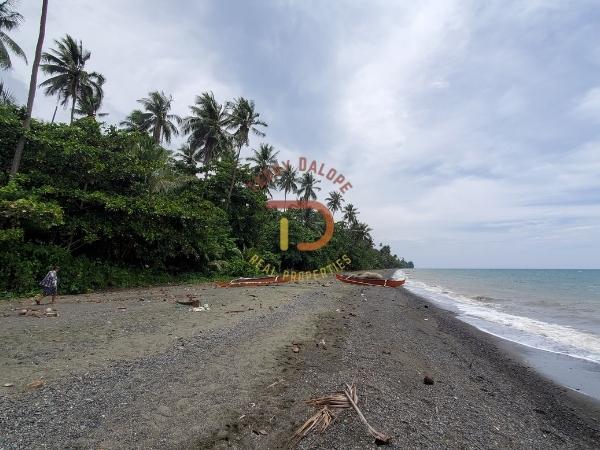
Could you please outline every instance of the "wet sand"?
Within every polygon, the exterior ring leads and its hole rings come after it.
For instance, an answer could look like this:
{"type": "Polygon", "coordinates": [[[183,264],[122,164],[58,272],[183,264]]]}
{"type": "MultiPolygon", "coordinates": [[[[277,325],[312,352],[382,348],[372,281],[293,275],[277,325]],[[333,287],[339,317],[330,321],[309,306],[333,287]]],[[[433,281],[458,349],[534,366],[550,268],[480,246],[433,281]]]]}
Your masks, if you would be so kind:
{"type": "MultiPolygon", "coordinates": [[[[360,407],[372,426],[392,436],[392,447],[547,448],[594,448],[600,441],[600,407],[594,402],[544,379],[498,341],[402,289],[350,286],[331,279],[272,287],[216,289],[209,285],[173,286],[63,297],[56,307],[60,317],[18,317],[19,302],[0,303],[0,449],[25,448],[282,448],[297,427],[313,413],[303,400],[340,390],[345,383],[356,382],[360,407]],[[210,306],[210,311],[195,312],[174,302],[192,295],[210,306]],[[27,383],[43,378],[44,387],[27,390],[27,383]],[[425,373],[433,376],[434,385],[423,384],[425,373]]],[[[344,410],[327,432],[310,436],[301,442],[299,448],[377,448],[354,413],[344,410]]]]}

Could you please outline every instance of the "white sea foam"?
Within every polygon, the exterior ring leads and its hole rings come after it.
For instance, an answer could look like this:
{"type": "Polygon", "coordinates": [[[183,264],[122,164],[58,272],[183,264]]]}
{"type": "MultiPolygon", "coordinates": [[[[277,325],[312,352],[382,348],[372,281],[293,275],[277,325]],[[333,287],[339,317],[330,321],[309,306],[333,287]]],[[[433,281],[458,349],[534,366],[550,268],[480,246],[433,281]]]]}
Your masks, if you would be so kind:
{"type": "Polygon", "coordinates": [[[406,279],[406,275],[405,274],[402,270],[398,269],[393,273],[392,278],[394,280],[402,280],[406,279]]]}
{"type": "Polygon", "coordinates": [[[594,362],[600,364],[600,336],[589,332],[576,329],[572,327],[550,323],[527,317],[512,314],[500,310],[499,305],[491,302],[485,302],[455,293],[440,286],[427,284],[420,281],[408,279],[405,286],[410,291],[427,298],[436,304],[450,310],[457,312],[460,319],[475,326],[480,329],[495,336],[533,348],[566,355],[594,362]]]}

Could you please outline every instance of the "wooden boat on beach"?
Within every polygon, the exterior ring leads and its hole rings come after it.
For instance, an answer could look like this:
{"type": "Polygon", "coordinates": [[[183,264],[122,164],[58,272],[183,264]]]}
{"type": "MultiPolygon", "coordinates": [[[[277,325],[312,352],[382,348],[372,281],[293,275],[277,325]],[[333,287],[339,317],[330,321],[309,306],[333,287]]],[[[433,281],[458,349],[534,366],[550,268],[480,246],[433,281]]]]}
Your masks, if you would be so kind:
{"type": "Polygon", "coordinates": [[[347,275],[340,274],[336,274],[336,279],[342,282],[351,284],[367,286],[397,287],[401,286],[405,283],[405,279],[399,280],[379,278],[370,278],[347,275]]]}
{"type": "Polygon", "coordinates": [[[239,278],[226,282],[216,282],[216,286],[225,288],[232,287],[244,287],[259,286],[274,285],[289,282],[290,280],[290,276],[264,276],[266,277],[244,278],[239,278]]]}

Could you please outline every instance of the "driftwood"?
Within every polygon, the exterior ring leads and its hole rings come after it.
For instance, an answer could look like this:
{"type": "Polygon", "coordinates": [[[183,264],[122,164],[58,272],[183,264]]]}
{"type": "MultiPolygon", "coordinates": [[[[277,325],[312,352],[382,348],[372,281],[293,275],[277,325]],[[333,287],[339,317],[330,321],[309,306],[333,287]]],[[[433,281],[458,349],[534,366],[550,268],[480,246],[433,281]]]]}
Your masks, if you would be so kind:
{"type": "Polygon", "coordinates": [[[313,430],[325,431],[333,422],[336,418],[336,414],[342,410],[352,408],[356,412],[360,419],[367,427],[369,434],[375,438],[377,444],[388,444],[391,438],[375,429],[369,424],[357,405],[358,401],[357,390],[355,386],[346,384],[345,390],[331,395],[312,399],[306,401],[307,404],[321,409],[307,420],[302,426],[298,428],[288,443],[288,448],[293,448],[305,437],[313,430]]]}
{"type": "Polygon", "coordinates": [[[200,300],[196,299],[189,299],[187,300],[177,300],[177,303],[182,305],[194,307],[199,307],[200,305],[200,300]]]}

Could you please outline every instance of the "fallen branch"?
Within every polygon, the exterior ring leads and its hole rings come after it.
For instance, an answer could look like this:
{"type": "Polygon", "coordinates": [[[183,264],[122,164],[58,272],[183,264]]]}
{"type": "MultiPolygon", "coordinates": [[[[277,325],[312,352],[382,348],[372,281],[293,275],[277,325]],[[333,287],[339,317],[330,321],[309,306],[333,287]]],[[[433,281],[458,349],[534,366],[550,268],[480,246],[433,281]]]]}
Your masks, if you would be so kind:
{"type": "Polygon", "coordinates": [[[286,380],[282,379],[284,378],[280,379],[279,380],[274,382],[268,386],[267,387],[267,388],[271,388],[284,381],[286,380]]]}
{"type": "Polygon", "coordinates": [[[293,448],[305,437],[312,431],[317,429],[321,432],[325,431],[331,424],[340,410],[353,408],[356,412],[361,420],[367,427],[369,434],[375,438],[377,444],[388,444],[392,438],[376,430],[369,424],[357,405],[358,401],[357,390],[355,386],[346,384],[346,389],[342,392],[340,392],[330,395],[312,399],[306,401],[307,404],[321,409],[307,420],[302,426],[298,428],[288,443],[288,448],[293,448]]]}
{"type": "Polygon", "coordinates": [[[369,433],[376,439],[376,443],[388,444],[392,438],[380,432],[375,429],[369,424],[357,405],[353,398],[356,395],[354,386],[350,386],[346,384],[347,389],[344,392],[345,396],[351,404],[354,409],[357,413],[360,419],[367,427],[369,433]]]}
{"type": "Polygon", "coordinates": [[[293,435],[288,445],[288,448],[293,448],[307,435],[308,435],[312,429],[320,428],[321,433],[328,428],[335,418],[334,414],[326,407],[324,407],[308,419],[293,435]]]}

